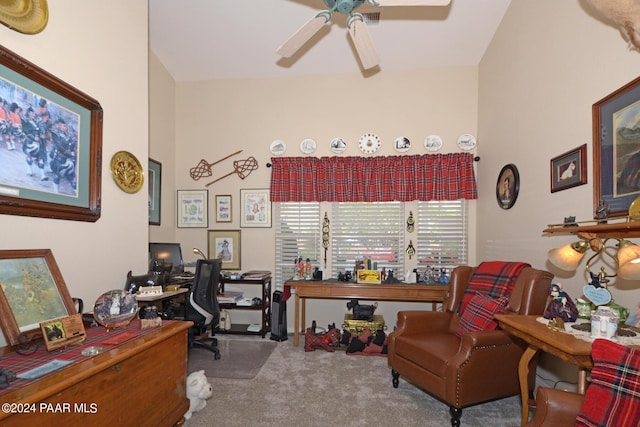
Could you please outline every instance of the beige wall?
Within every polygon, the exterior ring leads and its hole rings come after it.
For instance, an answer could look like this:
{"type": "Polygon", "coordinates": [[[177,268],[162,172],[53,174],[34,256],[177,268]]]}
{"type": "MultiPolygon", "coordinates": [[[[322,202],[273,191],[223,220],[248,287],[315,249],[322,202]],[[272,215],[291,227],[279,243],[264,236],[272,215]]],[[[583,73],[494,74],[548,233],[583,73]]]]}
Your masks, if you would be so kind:
{"type": "MultiPolygon", "coordinates": [[[[543,236],[541,232],[547,224],[562,223],[564,216],[575,215],[579,221],[593,219],[592,104],[637,77],[640,69],[640,53],[629,50],[618,31],[588,14],[583,1],[539,0],[535,1],[513,0],[494,39],[480,66],[479,139],[485,143],[480,147],[482,158],[478,168],[480,199],[478,203],[478,259],[525,259],[536,267],[549,269],[574,299],[582,295],[582,288],[587,282],[583,263],[576,274],[567,274],[553,268],[546,260],[548,250],[576,240],[566,236],[543,236]],[[588,184],[550,194],[549,159],[587,143],[588,184]],[[501,167],[514,162],[520,173],[520,193],[514,208],[504,211],[498,208],[494,195],[497,176],[501,167]]],[[[610,289],[616,302],[632,307],[640,301],[638,283],[625,283],[618,281],[610,289]]]]}
{"type": "MultiPolygon", "coordinates": [[[[0,215],[1,249],[51,249],[72,296],[81,297],[89,307],[101,293],[110,289],[123,287],[127,270],[146,271],[147,221],[147,191],[131,195],[118,189],[110,176],[109,161],[116,151],[127,150],[136,155],[143,165],[147,165],[148,137],[147,0],[118,0],[107,2],[79,0],[49,0],[50,21],[44,31],[36,35],[23,35],[0,25],[0,40],[4,46],[100,101],[104,112],[102,182],[102,216],[96,223],[90,223],[0,215]]],[[[4,340],[0,337],[0,345],[4,345],[4,340]]]]}
{"type": "MultiPolygon", "coordinates": [[[[458,151],[456,140],[460,134],[477,132],[477,66],[404,72],[384,72],[364,80],[359,74],[347,75],[176,83],[176,151],[176,189],[209,189],[210,229],[240,229],[242,234],[242,269],[274,269],[274,228],[239,228],[240,189],[270,187],[270,170],[266,166],[271,156],[269,148],[272,141],[280,139],[287,143],[286,156],[300,156],[299,143],[306,138],[314,138],[318,145],[316,156],[331,156],[329,141],[338,136],[346,138],[348,146],[342,156],[357,156],[362,154],[357,147],[358,137],[369,132],[379,135],[384,144],[376,155],[397,155],[391,144],[397,136],[407,136],[413,143],[409,155],[426,153],[423,143],[428,134],[439,134],[445,141],[441,152],[458,151]],[[213,211],[216,194],[232,194],[233,223],[216,223],[213,211]],[[252,156],[257,160],[259,168],[243,180],[234,174],[208,187],[206,183],[233,171],[233,160],[243,160],[252,156]],[[241,149],[240,154],[213,166],[211,176],[194,182],[188,171],[202,159],[213,162],[241,149]]],[[[308,308],[308,319],[316,319],[319,325],[342,321],[346,309],[343,301],[314,301],[308,308]]],[[[181,243],[186,261],[194,261],[197,257],[190,252],[192,246],[207,250],[207,233],[205,229],[181,229],[176,229],[176,240],[181,243]]],[[[378,311],[394,325],[397,309],[416,305],[381,302],[378,311]]],[[[235,312],[233,321],[251,321],[246,314],[235,312]]],[[[166,73],[159,64],[151,62],[152,73],[166,73]]],[[[288,312],[289,325],[293,326],[293,305],[288,312]]],[[[156,120],[152,115],[152,130],[156,120]]],[[[157,231],[151,230],[152,239],[157,231]]],[[[152,158],[155,149],[152,141],[152,158]]]]}

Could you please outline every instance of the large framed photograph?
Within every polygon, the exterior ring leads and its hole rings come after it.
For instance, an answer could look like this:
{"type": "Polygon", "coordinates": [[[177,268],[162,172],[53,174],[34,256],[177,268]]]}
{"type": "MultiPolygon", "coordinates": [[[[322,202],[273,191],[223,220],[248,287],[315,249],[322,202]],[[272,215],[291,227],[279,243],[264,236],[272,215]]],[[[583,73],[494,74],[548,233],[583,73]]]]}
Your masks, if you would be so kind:
{"type": "Polygon", "coordinates": [[[208,228],[208,190],[178,190],[177,215],[178,228],[208,228]]]}
{"type": "Polygon", "coordinates": [[[161,163],[149,158],[148,163],[149,177],[148,181],[149,205],[149,225],[161,225],[161,175],[162,167],[161,163]]]}
{"type": "Polygon", "coordinates": [[[618,217],[628,215],[629,204],[640,195],[640,139],[640,123],[638,119],[640,112],[640,76],[592,105],[593,127],[594,198],[593,203],[594,214],[603,201],[610,208],[609,217],[618,217]]]}
{"type": "Polygon", "coordinates": [[[240,189],[241,203],[241,227],[267,227],[265,228],[271,227],[271,206],[269,189],[240,189]]]}
{"type": "Polygon", "coordinates": [[[218,258],[222,259],[222,268],[225,270],[237,270],[241,269],[241,230],[209,230],[208,235],[208,254],[210,259],[218,258]]]}
{"type": "Polygon", "coordinates": [[[215,199],[216,213],[216,222],[232,222],[232,195],[216,195],[215,199]]]}
{"type": "Polygon", "coordinates": [[[498,176],[496,187],[496,197],[498,205],[503,209],[510,209],[515,203],[519,193],[519,173],[517,167],[513,164],[506,164],[501,170],[498,176]]]}
{"type": "Polygon", "coordinates": [[[560,155],[550,160],[551,193],[582,185],[587,183],[586,148],[586,144],[560,155]]]}
{"type": "Polygon", "coordinates": [[[8,214],[94,222],[99,219],[101,211],[101,155],[103,110],[97,101],[0,45],[0,171],[0,214],[8,214]]]}
{"type": "Polygon", "coordinates": [[[8,343],[13,346],[27,342],[36,334],[40,334],[40,323],[76,314],[76,310],[65,283],[51,251],[47,249],[40,250],[0,250],[0,310],[2,314],[0,318],[0,324],[8,343]]]}

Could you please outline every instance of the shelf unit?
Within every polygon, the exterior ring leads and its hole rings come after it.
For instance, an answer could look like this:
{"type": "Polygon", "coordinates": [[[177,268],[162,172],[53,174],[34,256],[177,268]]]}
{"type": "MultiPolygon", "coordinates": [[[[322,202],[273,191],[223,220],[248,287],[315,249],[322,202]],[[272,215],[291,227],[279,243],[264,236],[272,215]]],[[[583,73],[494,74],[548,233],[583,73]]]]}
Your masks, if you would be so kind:
{"type": "Polygon", "coordinates": [[[552,234],[574,234],[587,238],[591,237],[608,238],[635,238],[640,237],[640,221],[630,221],[626,220],[623,222],[619,222],[603,224],[584,225],[572,226],[550,226],[542,231],[545,233],[552,234]]]}
{"type": "Polygon", "coordinates": [[[224,292],[225,285],[256,286],[261,286],[261,305],[253,306],[239,306],[234,303],[219,303],[220,309],[232,310],[255,311],[260,312],[261,322],[261,330],[256,332],[251,332],[247,330],[249,324],[232,323],[231,329],[225,330],[217,328],[214,334],[261,335],[263,339],[268,331],[270,331],[271,315],[270,316],[271,306],[271,285],[272,279],[270,275],[256,279],[231,279],[220,277],[220,292],[224,292]]]}

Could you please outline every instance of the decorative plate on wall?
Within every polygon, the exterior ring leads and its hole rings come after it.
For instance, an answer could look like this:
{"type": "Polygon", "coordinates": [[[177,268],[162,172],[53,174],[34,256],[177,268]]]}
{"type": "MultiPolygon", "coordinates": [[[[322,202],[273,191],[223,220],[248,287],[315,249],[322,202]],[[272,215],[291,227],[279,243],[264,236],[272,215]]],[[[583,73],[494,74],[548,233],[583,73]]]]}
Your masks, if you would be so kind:
{"type": "Polygon", "coordinates": [[[410,141],[407,137],[401,136],[394,140],[394,149],[398,152],[402,153],[407,152],[411,147],[411,143],[410,141]]]}
{"type": "Polygon", "coordinates": [[[110,166],[112,177],[119,188],[128,193],[135,193],[140,190],[144,182],[144,172],[140,163],[134,155],[126,151],[119,151],[112,156],[110,166]]]}
{"type": "Polygon", "coordinates": [[[501,170],[499,174],[496,186],[496,196],[498,205],[503,209],[510,209],[515,204],[519,191],[519,174],[517,168],[514,164],[506,164],[501,170]]]}
{"type": "Polygon", "coordinates": [[[472,150],[476,145],[476,139],[473,135],[469,134],[463,134],[458,138],[457,143],[460,149],[467,151],[472,150]]]}
{"type": "Polygon", "coordinates": [[[282,155],[285,153],[286,149],[286,144],[284,141],[280,140],[275,140],[271,143],[270,148],[270,150],[273,155],[278,156],[282,155]]]}
{"type": "Polygon", "coordinates": [[[371,154],[376,152],[381,147],[381,143],[380,139],[377,135],[370,133],[361,136],[358,143],[359,148],[363,153],[367,154],[371,154]]]}
{"type": "Polygon", "coordinates": [[[443,145],[443,141],[441,137],[437,135],[429,135],[425,138],[424,145],[426,150],[429,151],[433,152],[437,151],[441,149],[443,145]]]}
{"type": "Polygon", "coordinates": [[[312,154],[316,149],[316,141],[312,139],[307,138],[302,141],[300,145],[300,149],[302,153],[307,154],[312,154]]]}
{"type": "Polygon", "coordinates": [[[346,148],[346,143],[345,139],[340,137],[336,137],[331,141],[330,146],[331,150],[333,153],[338,154],[342,153],[346,148]]]}

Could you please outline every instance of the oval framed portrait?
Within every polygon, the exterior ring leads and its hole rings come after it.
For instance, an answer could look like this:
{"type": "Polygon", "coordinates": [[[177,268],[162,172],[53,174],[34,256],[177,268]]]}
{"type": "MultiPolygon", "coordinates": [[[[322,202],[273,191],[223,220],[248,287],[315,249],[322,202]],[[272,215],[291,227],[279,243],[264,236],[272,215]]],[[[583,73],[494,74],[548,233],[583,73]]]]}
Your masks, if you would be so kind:
{"type": "Polygon", "coordinates": [[[498,176],[496,187],[496,196],[498,205],[503,209],[510,209],[515,204],[519,191],[519,174],[517,168],[514,164],[506,164],[501,170],[498,176]]]}

